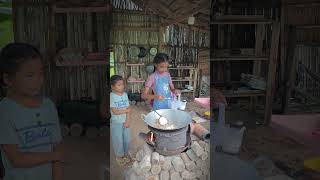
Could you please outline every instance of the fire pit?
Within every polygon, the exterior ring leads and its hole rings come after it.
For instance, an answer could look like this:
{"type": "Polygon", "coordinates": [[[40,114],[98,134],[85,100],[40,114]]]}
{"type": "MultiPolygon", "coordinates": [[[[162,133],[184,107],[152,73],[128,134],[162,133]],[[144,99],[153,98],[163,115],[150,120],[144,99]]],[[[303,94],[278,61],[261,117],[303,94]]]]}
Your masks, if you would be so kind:
{"type": "Polygon", "coordinates": [[[184,151],[188,148],[189,148],[191,143],[190,128],[189,126],[176,130],[167,131],[161,130],[148,126],[149,130],[150,129],[149,133],[145,134],[146,133],[139,133],[142,135],[140,135],[145,141],[147,143],[152,147],[153,147],[155,151],[162,155],[164,155],[168,156],[178,154],[184,151]]]}
{"type": "Polygon", "coordinates": [[[146,134],[141,132],[140,135],[144,140],[146,142],[154,148],[154,150],[163,155],[173,155],[178,154],[184,151],[189,147],[191,142],[190,131],[191,116],[187,113],[183,111],[167,109],[156,111],[162,116],[166,117],[168,119],[168,123],[166,126],[162,126],[156,121],[159,119],[159,115],[154,112],[149,113],[147,116],[143,115],[141,116],[148,125],[150,132],[146,134]]]}

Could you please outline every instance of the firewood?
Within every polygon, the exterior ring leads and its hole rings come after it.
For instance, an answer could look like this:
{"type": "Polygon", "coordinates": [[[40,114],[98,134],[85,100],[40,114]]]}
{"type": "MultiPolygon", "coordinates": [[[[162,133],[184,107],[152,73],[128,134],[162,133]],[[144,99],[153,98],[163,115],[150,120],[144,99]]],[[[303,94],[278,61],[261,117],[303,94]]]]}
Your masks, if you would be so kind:
{"type": "Polygon", "coordinates": [[[181,172],[185,169],[185,165],[182,159],[180,158],[182,157],[175,157],[172,159],[172,163],[174,168],[177,172],[181,172]]]}
{"type": "Polygon", "coordinates": [[[184,153],[180,153],[182,154],[180,155],[185,164],[186,169],[190,171],[191,171],[196,168],[195,162],[191,161],[187,154],[183,152],[184,153]]]}
{"type": "Polygon", "coordinates": [[[169,180],[170,178],[170,176],[169,171],[162,171],[160,174],[160,180],[169,180]]]}
{"type": "Polygon", "coordinates": [[[150,171],[151,167],[151,155],[145,155],[143,159],[140,163],[140,167],[141,167],[143,173],[146,173],[150,171]]]}
{"type": "Polygon", "coordinates": [[[151,173],[154,175],[156,175],[160,174],[161,170],[161,166],[156,164],[155,165],[153,164],[151,169],[151,173]]]}
{"type": "Polygon", "coordinates": [[[200,157],[204,152],[203,148],[201,147],[197,141],[193,141],[191,145],[191,148],[198,157],[200,157]]]}
{"type": "Polygon", "coordinates": [[[183,179],[192,180],[196,179],[196,174],[192,172],[185,170],[181,173],[181,176],[183,179]]]}
{"type": "Polygon", "coordinates": [[[153,152],[152,155],[152,163],[153,165],[158,164],[159,164],[160,157],[158,152],[153,152]]]}
{"type": "Polygon", "coordinates": [[[198,159],[198,158],[195,154],[192,149],[188,149],[190,150],[186,150],[188,151],[186,152],[189,158],[193,161],[197,161],[198,159]]]}
{"type": "Polygon", "coordinates": [[[75,123],[73,124],[72,124],[70,128],[70,132],[71,136],[76,137],[82,136],[81,135],[83,130],[83,126],[81,124],[75,123]]]}

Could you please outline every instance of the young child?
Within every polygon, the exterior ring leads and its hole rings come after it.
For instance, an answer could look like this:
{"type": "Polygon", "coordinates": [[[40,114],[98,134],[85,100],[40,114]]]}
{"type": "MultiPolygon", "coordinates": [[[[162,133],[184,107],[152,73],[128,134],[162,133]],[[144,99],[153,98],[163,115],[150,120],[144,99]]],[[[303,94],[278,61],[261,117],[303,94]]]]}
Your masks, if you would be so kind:
{"type": "Polygon", "coordinates": [[[151,101],[153,100],[153,108],[154,110],[163,109],[169,109],[169,102],[168,100],[172,98],[172,94],[178,95],[181,93],[180,90],[175,89],[171,79],[170,73],[169,75],[168,70],[168,61],[169,59],[167,54],[162,53],[158,53],[154,58],[154,60],[155,72],[149,76],[145,85],[145,89],[143,94],[143,98],[148,100],[151,101]],[[150,87],[153,91],[153,94],[149,94],[150,87]]]}
{"type": "Polygon", "coordinates": [[[61,136],[57,112],[54,103],[50,100],[42,96],[41,91],[43,83],[43,65],[41,61],[41,56],[38,50],[30,45],[22,43],[12,43],[3,48],[0,55],[0,74],[2,84],[6,89],[6,97],[1,100],[0,105],[0,146],[2,159],[5,171],[4,180],[60,180],[62,177],[62,164],[64,161],[64,154],[61,149],[61,136]]]}
{"type": "Polygon", "coordinates": [[[111,121],[111,138],[113,147],[117,157],[116,159],[120,166],[122,166],[130,162],[128,154],[129,145],[130,141],[130,123],[131,121],[130,116],[131,110],[127,93],[124,92],[124,82],[122,77],[118,75],[113,75],[110,80],[112,91],[110,94],[111,121]]]}

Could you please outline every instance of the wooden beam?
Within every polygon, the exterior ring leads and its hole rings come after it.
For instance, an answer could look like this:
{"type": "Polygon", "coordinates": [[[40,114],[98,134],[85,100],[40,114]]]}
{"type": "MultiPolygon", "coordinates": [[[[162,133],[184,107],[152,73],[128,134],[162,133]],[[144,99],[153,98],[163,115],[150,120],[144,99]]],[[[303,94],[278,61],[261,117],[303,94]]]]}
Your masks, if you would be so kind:
{"type": "MultiPolygon", "coordinates": [[[[163,26],[167,26],[175,23],[179,23],[185,20],[190,16],[194,14],[198,14],[197,13],[209,8],[210,7],[204,7],[206,8],[202,8],[195,11],[188,12],[187,15],[181,16],[179,16],[173,20],[166,21],[163,25],[163,26]]],[[[209,25],[209,20],[208,22],[208,27],[209,25]]],[[[196,19],[195,20],[196,22],[196,19]]]]}
{"type": "Polygon", "coordinates": [[[240,15],[224,15],[222,16],[215,16],[213,22],[212,20],[211,24],[272,24],[273,20],[267,19],[262,16],[256,16],[258,15],[253,16],[253,15],[248,16],[240,15]]]}
{"type": "Polygon", "coordinates": [[[269,125],[270,123],[272,112],[273,96],[274,92],[275,80],[278,57],[279,49],[280,28],[280,23],[276,21],[277,22],[273,22],[272,27],[271,46],[270,55],[270,59],[268,69],[268,76],[266,97],[265,112],[264,119],[264,123],[265,125],[269,125]]]}
{"type": "Polygon", "coordinates": [[[289,39],[288,50],[286,60],[286,65],[284,81],[285,85],[283,89],[282,110],[283,113],[286,113],[288,109],[289,97],[290,99],[292,89],[294,84],[294,78],[296,64],[294,56],[295,52],[296,42],[297,38],[296,29],[293,25],[289,29],[289,33],[288,35],[289,39]]]}
{"type": "Polygon", "coordinates": [[[230,56],[226,57],[215,57],[211,58],[211,61],[267,61],[270,59],[267,57],[235,57],[230,56]]]}
{"type": "Polygon", "coordinates": [[[111,8],[110,6],[100,7],[58,7],[54,5],[53,8],[53,12],[56,13],[81,13],[88,12],[86,13],[93,12],[99,13],[106,12],[110,12],[111,8]]]}

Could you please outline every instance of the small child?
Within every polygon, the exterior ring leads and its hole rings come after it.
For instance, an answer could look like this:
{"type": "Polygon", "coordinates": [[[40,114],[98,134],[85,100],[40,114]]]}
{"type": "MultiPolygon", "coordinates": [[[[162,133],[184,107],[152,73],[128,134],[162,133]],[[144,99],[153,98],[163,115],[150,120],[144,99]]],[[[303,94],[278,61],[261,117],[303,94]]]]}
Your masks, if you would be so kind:
{"type": "Polygon", "coordinates": [[[61,150],[61,135],[58,116],[54,103],[47,98],[43,97],[41,91],[44,79],[43,71],[43,65],[41,60],[41,56],[38,50],[32,46],[24,43],[12,43],[3,48],[0,55],[0,79],[2,84],[6,89],[6,97],[0,101],[0,144],[1,156],[5,171],[4,180],[60,180],[62,177],[62,164],[64,161],[64,154],[61,150]]]}
{"type": "Polygon", "coordinates": [[[154,60],[155,72],[149,76],[145,85],[145,89],[143,95],[142,95],[144,99],[148,99],[149,101],[153,101],[153,108],[154,110],[165,109],[169,109],[169,99],[172,98],[172,94],[178,95],[182,93],[181,92],[180,90],[175,89],[171,79],[170,73],[168,71],[168,64],[169,58],[167,54],[162,53],[158,53],[154,58],[154,60]],[[153,90],[153,94],[149,94],[150,88],[153,90]]]}
{"type": "Polygon", "coordinates": [[[112,143],[115,153],[117,157],[116,159],[120,166],[122,166],[130,162],[130,159],[128,155],[128,152],[130,140],[130,124],[131,120],[130,118],[131,110],[127,93],[124,90],[124,82],[122,77],[118,75],[113,75],[110,80],[112,91],[110,94],[111,121],[111,135],[112,143]]]}

